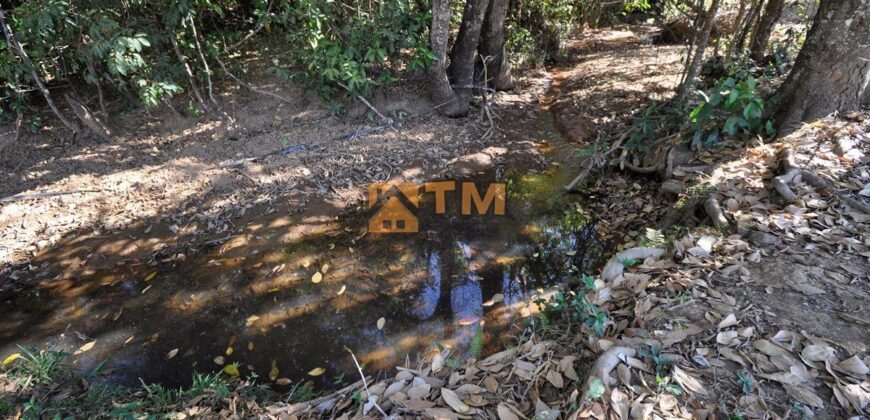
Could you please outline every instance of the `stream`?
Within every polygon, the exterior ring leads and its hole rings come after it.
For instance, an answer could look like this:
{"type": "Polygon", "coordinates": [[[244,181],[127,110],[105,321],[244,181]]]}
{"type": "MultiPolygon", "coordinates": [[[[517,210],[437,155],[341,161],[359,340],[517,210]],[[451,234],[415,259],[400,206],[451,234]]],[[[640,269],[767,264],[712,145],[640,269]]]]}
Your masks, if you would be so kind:
{"type": "Polygon", "coordinates": [[[366,209],[351,211],[339,218],[308,215],[293,218],[285,208],[263,216],[256,211],[234,223],[245,231],[194,255],[154,265],[131,260],[65,277],[63,267],[88,262],[70,257],[78,244],[69,243],[70,251],[57,253],[37,287],[6,294],[0,308],[0,356],[4,357],[22,346],[60,349],[74,354],[70,361],[84,373],[99,366],[99,379],[111,383],[138,387],[141,381],[175,387],[191,384],[193,372],[217,372],[234,362],[243,376],[255,373],[262,379],[287,378],[291,384],[311,380],[323,387],[337,386],[344,380],[355,381],[357,374],[348,349],[352,351],[369,372],[417,362],[441,344],[460,357],[468,356],[473,341],[483,339],[484,354],[513,345],[515,336],[536,308],[534,300],[572,275],[593,270],[600,262],[605,247],[598,241],[595,222],[582,214],[575,198],[566,199],[560,190],[576,172],[569,162],[571,146],[553,128],[552,115],[546,109],[539,112],[537,133],[551,148],[547,152],[556,163],[543,173],[521,172],[501,166],[474,177],[474,183],[499,182],[507,184],[506,216],[430,215],[420,221],[427,228],[416,234],[365,234],[366,209]],[[313,378],[308,372],[321,367],[324,373],[313,378]],[[75,351],[93,341],[86,351],[75,351]]]}

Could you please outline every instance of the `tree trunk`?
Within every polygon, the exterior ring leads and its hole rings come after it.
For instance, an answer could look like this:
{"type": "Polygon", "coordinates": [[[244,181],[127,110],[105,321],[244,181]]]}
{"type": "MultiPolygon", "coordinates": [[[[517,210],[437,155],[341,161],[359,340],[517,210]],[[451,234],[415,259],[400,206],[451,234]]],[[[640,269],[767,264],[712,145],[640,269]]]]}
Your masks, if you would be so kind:
{"type": "Polygon", "coordinates": [[[732,51],[734,55],[739,55],[743,51],[746,40],[755,24],[756,20],[765,1],[759,0],[752,4],[740,28],[733,41],[734,47],[732,51]]]}
{"type": "Polygon", "coordinates": [[[23,48],[14,36],[11,29],[6,22],[2,7],[0,7],[0,28],[5,36],[9,49],[13,56],[17,55],[24,63],[28,69],[38,88],[49,106],[64,126],[75,134],[79,131],[78,127],[64,117],[52,99],[50,94],[36,68],[28,56],[23,48]]]}
{"type": "Polygon", "coordinates": [[[510,73],[510,64],[505,49],[505,21],[507,16],[510,0],[490,0],[490,2],[483,25],[479,50],[482,57],[488,58],[486,69],[486,73],[489,78],[487,82],[489,86],[497,90],[509,90],[513,88],[513,83],[510,73]]]}
{"type": "Polygon", "coordinates": [[[484,18],[489,4],[489,0],[466,0],[462,20],[456,41],[451,52],[451,74],[454,87],[457,90],[461,107],[467,112],[471,97],[473,93],[474,79],[474,72],[479,41],[484,18]]]}
{"type": "Polygon", "coordinates": [[[739,6],[738,10],[739,10],[738,14],[735,20],[735,29],[732,38],[728,44],[726,51],[725,59],[730,61],[733,56],[734,51],[736,47],[736,43],[739,33],[741,29],[743,20],[746,16],[746,0],[740,0],[739,6]]]}
{"type": "Polygon", "coordinates": [[[750,56],[754,61],[759,62],[763,60],[770,36],[775,25],[779,19],[782,13],[785,0],[769,0],[765,8],[764,14],[762,15],[755,28],[750,43],[750,56]]]}
{"type": "Polygon", "coordinates": [[[450,8],[450,0],[432,0],[432,19],[430,31],[430,46],[435,57],[434,61],[430,64],[427,77],[430,91],[433,100],[442,114],[453,117],[464,115],[467,111],[467,103],[464,108],[460,106],[458,97],[451,86],[447,74],[447,48],[451,13],[450,8]]]}
{"type": "Polygon", "coordinates": [[[778,124],[781,135],[790,133],[795,127],[796,123],[812,121],[839,110],[855,109],[870,96],[868,89],[870,82],[870,0],[822,0],[804,46],[798,56],[792,71],[771,102],[775,105],[768,110],[778,124]]]}
{"type": "Polygon", "coordinates": [[[686,99],[689,93],[693,91],[696,85],[696,81],[705,52],[708,44],[719,6],[720,0],[713,0],[707,14],[705,22],[693,56],[686,73],[686,77],[679,89],[676,100],[681,103],[686,99]]]}

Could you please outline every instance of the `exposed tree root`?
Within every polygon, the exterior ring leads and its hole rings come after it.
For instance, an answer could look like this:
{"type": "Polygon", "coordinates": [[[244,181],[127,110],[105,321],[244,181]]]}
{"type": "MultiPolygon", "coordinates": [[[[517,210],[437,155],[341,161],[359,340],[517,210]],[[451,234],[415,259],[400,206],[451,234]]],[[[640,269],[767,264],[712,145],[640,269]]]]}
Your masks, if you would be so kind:
{"type": "Polygon", "coordinates": [[[866,214],[870,214],[870,206],[858,200],[851,197],[847,194],[836,189],[826,180],[820,176],[807,170],[801,169],[796,163],[793,158],[790,150],[784,149],[780,155],[780,165],[786,174],[774,178],[772,182],[772,187],[787,201],[792,201],[798,198],[788,184],[798,178],[825,194],[838,197],[843,203],[866,214]]]}
{"type": "Polygon", "coordinates": [[[710,218],[713,224],[716,228],[723,229],[729,227],[729,223],[717,199],[711,196],[707,198],[704,202],[704,209],[706,213],[710,218]]]}
{"type": "Polygon", "coordinates": [[[616,346],[609,349],[600,355],[593,365],[582,392],[581,401],[588,401],[590,388],[594,380],[599,378],[606,387],[608,384],[608,379],[611,371],[628,357],[634,357],[637,350],[627,347],[616,346]]]}
{"type": "Polygon", "coordinates": [[[611,281],[621,275],[625,269],[624,262],[628,260],[635,260],[642,261],[650,257],[661,257],[666,251],[660,248],[645,248],[639,247],[637,248],[631,248],[623,251],[611,258],[605,266],[601,274],[602,279],[606,282],[611,281]]]}

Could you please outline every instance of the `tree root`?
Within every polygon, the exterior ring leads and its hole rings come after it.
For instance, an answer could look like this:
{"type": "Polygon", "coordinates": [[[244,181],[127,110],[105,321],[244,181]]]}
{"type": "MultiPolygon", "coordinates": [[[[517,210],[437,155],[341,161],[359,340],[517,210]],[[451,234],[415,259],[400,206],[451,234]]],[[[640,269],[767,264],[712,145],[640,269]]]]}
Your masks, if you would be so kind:
{"type": "Polygon", "coordinates": [[[589,392],[592,384],[596,378],[601,380],[604,385],[608,386],[608,379],[611,371],[628,357],[634,357],[636,354],[636,350],[628,347],[616,346],[609,349],[600,355],[593,365],[589,375],[584,386],[580,402],[588,401],[589,396],[589,392]]]}
{"type": "Polygon", "coordinates": [[[601,278],[606,282],[612,281],[623,273],[625,266],[623,261],[630,260],[635,260],[642,261],[650,257],[659,257],[665,254],[665,250],[660,248],[647,248],[639,247],[625,250],[612,257],[605,266],[601,274],[601,278]]]}
{"type": "Polygon", "coordinates": [[[788,184],[794,180],[794,178],[800,175],[801,171],[797,169],[791,169],[784,174],[773,178],[772,182],[771,182],[774,189],[786,202],[792,202],[797,199],[797,195],[792,190],[788,184]]]}
{"type": "Polygon", "coordinates": [[[851,197],[847,194],[834,188],[829,182],[820,176],[807,170],[800,168],[794,160],[790,150],[784,149],[781,153],[780,164],[785,174],[774,178],[772,185],[775,190],[787,201],[793,201],[798,198],[788,184],[798,178],[827,195],[836,196],[841,202],[866,214],[870,214],[870,206],[858,200],[851,197]]]}
{"type": "Polygon", "coordinates": [[[717,199],[711,196],[707,198],[704,202],[704,209],[706,213],[710,218],[712,222],[715,227],[720,229],[724,229],[729,227],[729,223],[717,199]]]}

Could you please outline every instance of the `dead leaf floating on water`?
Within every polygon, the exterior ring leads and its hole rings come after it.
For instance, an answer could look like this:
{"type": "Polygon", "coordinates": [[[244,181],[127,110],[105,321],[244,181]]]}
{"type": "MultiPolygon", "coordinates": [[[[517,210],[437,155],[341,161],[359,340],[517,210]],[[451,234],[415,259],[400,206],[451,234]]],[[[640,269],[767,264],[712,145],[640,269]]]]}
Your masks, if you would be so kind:
{"type": "Polygon", "coordinates": [[[323,278],[323,274],[320,272],[316,272],[311,278],[312,283],[314,283],[316,284],[321,282],[323,278]]]}
{"type": "Polygon", "coordinates": [[[320,367],[317,367],[308,372],[308,375],[311,376],[316,377],[322,375],[325,371],[325,369],[320,367]]]}
{"type": "Polygon", "coordinates": [[[93,348],[96,343],[96,341],[92,341],[83,345],[77,350],[74,352],[74,356],[75,355],[81,354],[88,351],[93,348]]]}
{"type": "Polygon", "coordinates": [[[225,366],[223,370],[224,373],[231,376],[239,376],[239,371],[237,367],[233,364],[228,364],[230,365],[225,366]]]}

